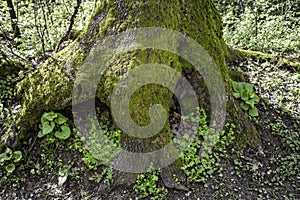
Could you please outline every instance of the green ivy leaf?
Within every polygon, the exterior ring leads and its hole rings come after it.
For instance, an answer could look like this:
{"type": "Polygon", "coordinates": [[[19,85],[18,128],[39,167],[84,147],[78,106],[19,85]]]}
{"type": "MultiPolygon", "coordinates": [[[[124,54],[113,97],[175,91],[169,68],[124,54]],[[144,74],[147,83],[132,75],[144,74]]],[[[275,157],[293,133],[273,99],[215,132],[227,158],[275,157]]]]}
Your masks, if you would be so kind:
{"type": "MultiPolygon", "coordinates": [[[[47,118],[43,117],[41,117],[41,124],[43,124],[49,122],[49,120],[47,118]]],[[[42,129],[42,128],[41,127],[41,129],[42,129]]]]}
{"type": "Polygon", "coordinates": [[[5,166],[5,168],[8,173],[12,173],[15,169],[15,165],[12,163],[8,164],[10,165],[5,166]]]}
{"type": "Polygon", "coordinates": [[[61,131],[57,131],[55,132],[55,136],[60,139],[65,139],[69,138],[71,131],[69,127],[65,125],[61,126],[61,131]]]}
{"type": "Polygon", "coordinates": [[[255,93],[254,92],[250,92],[249,95],[250,100],[251,99],[255,97],[255,93]]]}
{"type": "Polygon", "coordinates": [[[254,107],[254,100],[252,99],[248,100],[247,100],[244,102],[252,107],[254,107]]]}
{"type": "Polygon", "coordinates": [[[41,138],[45,136],[46,135],[44,135],[42,130],[41,129],[38,133],[38,137],[41,138]]]}
{"type": "Polygon", "coordinates": [[[249,111],[249,115],[253,117],[257,117],[259,114],[258,113],[258,109],[256,107],[252,107],[249,111]]]}
{"type": "Polygon", "coordinates": [[[9,157],[11,158],[12,154],[12,150],[11,149],[7,147],[4,153],[9,157]]]}
{"type": "Polygon", "coordinates": [[[57,118],[55,119],[55,123],[58,123],[56,124],[61,125],[65,123],[65,121],[66,123],[68,118],[59,113],[57,113],[57,118]]]}
{"type": "Polygon", "coordinates": [[[22,158],[22,152],[20,151],[15,151],[14,153],[13,151],[13,156],[12,157],[14,158],[14,162],[19,162],[22,158]]]}

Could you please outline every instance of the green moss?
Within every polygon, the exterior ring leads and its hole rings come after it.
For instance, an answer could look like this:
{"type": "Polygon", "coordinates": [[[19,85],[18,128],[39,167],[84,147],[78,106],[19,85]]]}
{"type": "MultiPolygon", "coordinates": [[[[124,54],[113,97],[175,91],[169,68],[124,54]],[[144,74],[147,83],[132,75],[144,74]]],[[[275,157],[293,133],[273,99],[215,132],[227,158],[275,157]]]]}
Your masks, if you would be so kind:
{"type": "Polygon", "coordinates": [[[71,105],[73,88],[74,75],[78,66],[80,66],[85,56],[82,49],[78,43],[74,43],[67,48],[57,54],[40,66],[33,72],[26,76],[24,80],[17,84],[16,89],[16,95],[18,99],[22,104],[21,110],[16,117],[15,122],[16,126],[9,129],[5,134],[1,136],[1,143],[8,143],[14,145],[18,143],[21,139],[25,138],[28,130],[37,126],[41,115],[43,111],[60,110],[65,108],[71,105]]]}
{"type": "MultiPolygon", "coordinates": [[[[80,34],[76,41],[68,47],[54,56],[23,80],[17,87],[17,93],[22,103],[22,108],[16,120],[20,133],[26,132],[29,128],[34,127],[43,111],[63,109],[71,104],[74,76],[78,68],[82,63],[84,58],[96,42],[101,44],[101,40],[107,36],[116,34],[129,28],[142,27],[163,27],[181,32],[192,38],[202,45],[213,58],[219,69],[225,82],[228,82],[228,73],[225,64],[225,56],[228,54],[226,45],[222,38],[222,22],[217,10],[210,0],[203,0],[199,3],[192,0],[183,1],[175,0],[162,1],[158,0],[140,1],[130,0],[126,1],[96,0],[95,7],[91,19],[88,25],[80,34]]],[[[141,50],[123,55],[120,59],[116,60],[106,72],[103,78],[100,82],[97,94],[100,100],[109,105],[109,97],[115,84],[122,76],[126,76],[133,67],[141,64],[155,62],[165,64],[176,69],[180,72],[186,67],[177,56],[170,53],[158,50],[141,50]]],[[[139,90],[132,98],[130,105],[130,113],[133,119],[137,124],[144,125],[148,124],[150,119],[148,113],[150,104],[156,103],[160,104],[168,111],[172,96],[172,93],[167,89],[157,85],[149,85],[143,90],[139,90]],[[159,95],[152,95],[156,93],[159,95]]],[[[166,141],[169,141],[171,135],[168,122],[160,133],[166,133],[166,141]]],[[[226,91],[230,91],[229,86],[226,91]]]]}
{"type": "MultiPolygon", "coordinates": [[[[146,2],[134,1],[122,1],[118,2],[108,1],[99,1],[93,15],[95,19],[105,14],[105,17],[99,26],[94,30],[96,37],[98,37],[113,30],[118,33],[128,28],[139,27],[162,27],[182,32],[194,39],[202,45],[214,59],[226,83],[228,79],[228,73],[225,64],[225,55],[227,55],[227,47],[222,38],[222,26],[221,19],[211,1],[205,0],[200,3],[192,1],[172,1],[168,2],[154,0],[150,0],[146,2]]],[[[146,50],[129,53],[123,56],[113,63],[105,74],[103,80],[100,82],[97,94],[100,100],[109,104],[108,98],[111,94],[115,84],[122,76],[126,76],[133,67],[147,63],[151,63],[155,62],[165,64],[173,67],[179,72],[183,71],[185,67],[189,66],[181,62],[179,57],[168,52],[164,52],[159,50],[152,51],[146,50]]],[[[173,93],[167,89],[157,85],[148,85],[136,91],[131,100],[129,105],[131,118],[140,126],[144,126],[150,124],[149,110],[151,104],[161,104],[168,112],[173,93]]],[[[171,141],[171,135],[168,121],[162,130],[154,137],[149,140],[156,141],[160,134],[165,136],[164,142],[171,141]]],[[[128,136],[127,140],[136,139],[128,136]]]]}

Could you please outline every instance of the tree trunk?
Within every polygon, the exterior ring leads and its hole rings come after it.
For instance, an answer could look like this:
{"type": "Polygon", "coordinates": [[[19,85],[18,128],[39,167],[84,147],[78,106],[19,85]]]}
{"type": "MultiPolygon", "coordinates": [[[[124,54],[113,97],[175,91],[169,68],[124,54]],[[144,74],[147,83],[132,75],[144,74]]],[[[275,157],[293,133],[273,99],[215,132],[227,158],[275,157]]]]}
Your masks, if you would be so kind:
{"type": "MultiPolygon", "coordinates": [[[[241,110],[234,101],[231,95],[228,72],[225,63],[225,58],[228,54],[227,47],[222,38],[222,23],[219,15],[211,0],[188,0],[184,1],[174,0],[150,0],[146,1],[134,0],[106,1],[96,0],[93,13],[87,26],[70,46],[56,54],[24,79],[17,87],[17,95],[22,107],[15,121],[15,126],[1,137],[2,143],[15,146],[23,137],[30,137],[29,133],[37,133],[37,127],[42,111],[61,110],[72,105],[72,95],[76,80],[76,73],[81,70],[85,59],[96,45],[100,45],[105,43],[108,36],[113,36],[129,29],[148,27],[158,27],[178,31],[193,39],[201,45],[213,59],[224,83],[227,96],[227,121],[235,123],[238,128],[237,132],[246,134],[247,138],[252,138],[250,144],[254,141],[258,145],[256,131],[241,110]]],[[[209,91],[202,78],[192,80],[196,73],[191,69],[192,65],[181,57],[170,52],[163,50],[149,48],[129,52],[116,58],[109,66],[102,76],[97,89],[97,99],[111,107],[110,97],[117,82],[128,76],[135,66],[150,63],[156,63],[163,64],[191,78],[192,85],[198,95],[199,104],[209,113],[211,112],[209,100],[209,91]],[[205,94],[200,96],[201,92],[205,94]]],[[[171,90],[156,84],[149,84],[136,90],[130,99],[129,112],[133,122],[140,126],[147,126],[152,120],[151,116],[155,114],[156,109],[148,115],[152,105],[160,104],[168,114],[171,105],[173,94],[171,90]]],[[[140,139],[134,136],[123,135],[123,148],[128,151],[135,152],[146,152],[158,150],[171,141],[172,136],[168,119],[157,134],[151,137],[140,139]]],[[[169,175],[178,169],[170,167],[164,171],[169,175]]],[[[152,73],[154,77],[160,75],[152,73]]],[[[174,78],[175,83],[179,80],[174,78]]],[[[74,88],[80,91],[81,88],[74,88]]],[[[177,44],[179,49],[181,44],[177,44]]],[[[177,88],[175,84],[173,89],[177,88]]]]}
{"type": "Polygon", "coordinates": [[[9,8],[9,10],[11,21],[12,30],[14,34],[14,38],[18,37],[22,37],[21,36],[20,30],[17,24],[17,19],[18,21],[17,17],[14,7],[12,0],[7,0],[7,5],[9,8]]]}

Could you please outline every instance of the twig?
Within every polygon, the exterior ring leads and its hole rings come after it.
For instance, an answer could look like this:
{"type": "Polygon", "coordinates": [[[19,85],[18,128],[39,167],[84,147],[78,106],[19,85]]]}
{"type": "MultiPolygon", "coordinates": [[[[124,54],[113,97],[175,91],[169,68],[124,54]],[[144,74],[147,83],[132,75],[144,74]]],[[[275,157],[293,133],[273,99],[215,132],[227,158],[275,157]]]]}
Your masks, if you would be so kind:
{"type": "Polygon", "coordinates": [[[59,41],[56,47],[54,52],[58,52],[61,45],[67,38],[71,31],[75,21],[76,16],[79,10],[81,2],[81,0],[77,0],[77,4],[75,8],[74,7],[74,11],[70,19],[70,23],[67,29],[67,30],[64,35],[59,41]]]}

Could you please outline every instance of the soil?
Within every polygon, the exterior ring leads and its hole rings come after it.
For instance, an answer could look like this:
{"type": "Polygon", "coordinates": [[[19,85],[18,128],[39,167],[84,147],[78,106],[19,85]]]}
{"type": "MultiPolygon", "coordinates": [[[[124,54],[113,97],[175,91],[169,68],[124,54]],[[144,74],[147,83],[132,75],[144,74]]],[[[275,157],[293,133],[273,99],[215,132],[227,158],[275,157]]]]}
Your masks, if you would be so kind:
{"type": "MultiPolygon", "coordinates": [[[[248,147],[243,149],[243,163],[251,162],[253,164],[250,170],[243,168],[236,168],[233,160],[236,155],[230,154],[230,158],[219,161],[224,169],[223,177],[219,177],[216,173],[207,183],[208,187],[204,187],[204,185],[199,183],[188,183],[189,192],[179,191],[169,188],[168,199],[257,199],[262,193],[265,198],[275,198],[272,193],[276,191],[278,199],[282,199],[284,194],[289,195],[295,199],[300,199],[299,191],[293,191],[294,183],[287,180],[283,182],[281,187],[265,185],[262,181],[272,183],[272,177],[267,175],[270,169],[276,169],[276,165],[269,162],[275,151],[279,155],[285,155],[289,151],[285,149],[280,137],[273,135],[271,130],[263,123],[256,126],[261,135],[263,149],[262,153],[248,147]],[[255,172],[266,175],[263,181],[255,178],[255,172]],[[217,185],[219,189],[215,189],[217,185]]],[[[90,180],[91,172],[79,173],[80,179],[70,176],[63,186],[58,186],[57,174],[54,172],[58,169],[54,168],[50,173],[33,174],[29,171],[41,163],[40,154],[43,150],[37,141],[32,149],[27,156],[28,161],[24,168],[19,170],[17,175],[12,176],[14,179],[18,179],[18,182],[10,185],[6,185],[4,189],[1,185],[1,191],[6,190],[1,194],[0,199],[115,199],[135,199],[137,196],[132,189],[132,185],[123,185],[109,190],[106,180],[100,183],[90,180]]],[[[300,127],[299,121],[287,115],[278,114],[277,110],[267,109],[260,105],[259,108],[260,114],[259,121],[273,121],[277,118],[283,119],[288,128],[292,130],[300,127]],[[292,127],[294,123],[299,127],[292,127]]],[[[66,160],[71,159],[76,162],[73,166],[74,170],[84,166],[81,160],[82,155],[78,153],[73,153],[67,158],[56,158],[66,160]]],[[[58,154],[66,156],[69,152],[58,152],[58,154]]],[[[230,153],[232,148],[237,148],[233,145],[227,149],[230,153]]],[[[297,182],[299,185],[299,176],[297,182]]]]}

